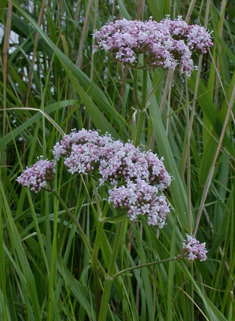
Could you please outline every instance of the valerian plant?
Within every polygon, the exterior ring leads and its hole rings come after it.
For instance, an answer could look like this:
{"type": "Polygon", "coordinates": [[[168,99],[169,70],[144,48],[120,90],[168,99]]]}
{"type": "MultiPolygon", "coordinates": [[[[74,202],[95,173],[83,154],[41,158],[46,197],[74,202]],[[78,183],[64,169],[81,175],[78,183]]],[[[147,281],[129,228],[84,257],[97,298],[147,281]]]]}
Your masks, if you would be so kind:
{"type": "MultiPolygon", "coordinates": [[[[58,161],[63,157],[64,159],[64,164],[72,175],[76,173],[86,175],[90,175],[98,180],[100,185],[104,185],[108,186],[109,197],[108,201],[116,211],[123,213],[133,221],[137,220],[139,215],[144,215],[147,220],[147,224],[163,228],[167,214],[170,210],[169,204],[163,192],[171,184],[171,178],[163,163],[163,159],[159,159],[158,156],[150,151],[142,152],[130,142],[124,143],[114,140],[108,135],[100,136],[98,131],[86,130],[84,129],[78,132],[72,131],[70,135],[65,135],[59,143],[56,143],[53,149],[54,161],[44,160],[40,158],[35,164],[25,170],[17,179],[18,183],[29,188],[37,194],[42,189],[53,192],[60,202],[68,214],[76,224],[82,236],[86,246],[88,246],[91,256],[94,255],[94,251],[91,247],[81,227],[55,190],[53,184],[56,172],[55,168],[58,161]]],[[[205,244],[201,244],[194,238],[188,235],[183,244],[181,254],[175,257],[160,261],[144,264],[121,271],[113,275],[114,266],[117,256],[117,251],[120,241],[121,225],[119,222],[119,228],[115,237],[116,253],[113,249],[114,256],[110,259],[111,267],[106,274],[100,263],[96,262],[106,278],[103,298],[101,304],[101,309],[97,316],[98,320],[104,320],[106,316],[112,280],[123,273],[126,273],[134,269],[143,267],[172,260],[180,260],[184,258],[189,260],[200,259],[201,261],[206,259],[206,253],[205,244]]],[[[96,294],[99,298],[99,286],[96,282],[96,294]]],[[[105,222],[105,217],[100,217],[100,222],[105,222]]],[[[100,302],[96,301],[98,313],[100,302]]],[[[99,224],[100,230],[103,230],[103,224],[99,224]]],[[[97,235],[100,235],[100,231],[97,231],[97,235]]],[[[97,258],[93,258],[93,264],[97,258]]]]}
{"type": "Polygon", "coordinates": [[[166,70],[173,70],[178,68],[182,75],[189,77],[194,69],[193,54],[199,54],[206,53],[212,45],[211,35],[202,27],[195,25],[189,25],[180,18],[172,21],[167,17],[159,22],[151,20],[145,22],[139,21],[118,20],[102,27],[100,31],[94,33],[97,43],[95,50],[104,50],[110,54],[112,59],[123,62],[136,70],[143,70],[142,100],[139,104],[140,114],[136,138],[134,144],[130,141],[124,143],[119,140],[115,140],[108,134],[102,136],[96,130],[87,130],[73,131],[69,134],[64,136],[61,141],[56,143],[53,149],[54,161],[39,159],[32,167],[28,168],[16,179],[19,183],[37,193],[42,189],[53,192],[78,228],[85,244],[89,250],[93,267],[96,301],[97,320],[102,321],[106,320],[108,306],[113,279],[132,270],[163,262],[186,259],[190,261],[197,259],[201,261],[206,260],[207,251],[204,244],[197,241],[194,236],[187,234],[181,251],[178,256],[154,262],[150,262],[121,270],[115,274],[114,270],[117,259],[123,225],[123,221],[128,218],[133,222],[144,216],[148,224],[160,228],[164,227],[167,215],[170,211],[170,205],[164,192],[170,186],[171,178],[164,165],[163,160],[151,151],[142,151],[139,146],[140,137],[144,122],[144,114],[147,108],[147,79],[147,69],[160,67],[166,70]],[[63,158],[63,163],[71,175],[77,174],[89,175],[108,191],[108,202],[115,213],[122,214],[121,220],[118,224],[108,270],[107,273],[98,260],[99,247],[105,221],[105,217],[100,213],[94,248],[90,245],[82,228],[55,189],[53,183],[56,172],[56,164],[63,158]],[[105,279],[102,300],[100,298],[100,287],[99,274],[100,270],[105,279]],[[140,63],[139,55],[143,55],[143,59],[140,63]]]}

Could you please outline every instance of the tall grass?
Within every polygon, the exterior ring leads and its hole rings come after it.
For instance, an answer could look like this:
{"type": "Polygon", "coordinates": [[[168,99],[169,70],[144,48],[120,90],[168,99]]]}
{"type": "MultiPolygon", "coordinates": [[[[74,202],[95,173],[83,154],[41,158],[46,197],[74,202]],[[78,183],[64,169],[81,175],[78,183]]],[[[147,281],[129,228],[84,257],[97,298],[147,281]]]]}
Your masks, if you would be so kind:
{"type": "MultiPolygon", "coordinates": [[[[133,224],[126,220],[121,231],[115,273],[125,268],[158,260],[164,260],[179,253],[185,234],[194,232],[200,241],[205,242],[209,250],[207,261],[193,264],[174,261],[134,270],[115,279],[112,286],[108,309],[107,320],[217,320],[235,320],[234,290],[235,242],[234,202],[235,198],[234,169],[235,150],[234,145],[234,105],[235,83],[234,18],[233,1],[153,1],[62,1],[4,1],[0,2],[0,15],[3,37],[1,43],[1,69],[2,75],[0,97],[2,102],[0,150],[1,155],[0,212],[0,320],[96,320],[96,300],[91,253],[83,241],[83,236],[54,195],[45,191],[35,194],[20,186],[15,180],[24,167],[32,165],[40,155],[52,159],[52,146],[73,128],[97,128],[103,133],[108,132],[116,139],[135,141],[137,107],[133,96],[134,74],[127,66],[114,62],[102,51],[93,54],[92,30],[118,18],[135,19],[137,14],[145,20],[151,16],[158,21],[168,14],[173,18],[182,15],[190,23],[205,25],[213,32],[214,45],[210,53],[197,60],[198,68],[186,82],[176,71],[167,84],[167,77],[159,68],[147,73],[148,95],[160,79],[159,85],[149,104],[145,120],[145,129],[140,136],[140,146],[144,149],[150,148],[160,156],[164,156],[164,163],[173,180],[167,196],[173,207],[167,219],[167,224],[160,232],[143,221],[133,224]],[[18,35],[16,43],[12,42],[13,32],[18,35]],[[171,88],[170,94],[165,95],[167,88],[171,88]]],[[[91,179],[71,176],[60,164],[57,168],[56,185],[60,195],[81,226],[90,244],[93,248],[99,223],[98,212],[110,215],[106,192],[98,186],[94,187],[91,179]]],[[[107,272],[118,225],[109,221],[101,232],[98,260],[107,272]]],[[[102,292],[105,282],[102,271],[98,270],[98,280],[102,292]]],[[[142,73],[138,73],[137,84],[139,97],[142,91],[142,73]]]]}

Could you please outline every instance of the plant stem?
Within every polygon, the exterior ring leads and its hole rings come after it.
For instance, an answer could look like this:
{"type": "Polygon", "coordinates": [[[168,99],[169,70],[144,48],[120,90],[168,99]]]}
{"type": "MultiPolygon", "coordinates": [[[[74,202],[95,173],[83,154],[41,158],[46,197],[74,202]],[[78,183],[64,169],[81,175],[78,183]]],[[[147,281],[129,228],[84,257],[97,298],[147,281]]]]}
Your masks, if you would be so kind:
{"type": "Polygon", "coordinates": [[[188,206],[189,224],[190,232],[192,231],[193,221],[191,205],[191,169],[190,150],[190,141],[191,137],[190,124],[190,118],[189,109],[190,111],[189,102],[187,80],[188,79],[185,79],[186,91],[186,111],[187,131],[187,143],[186,147],[187,159],[187,179],[188,199],[188,206]]]}
{"type": "Polygon", "coordinates": [[[125,222],[118,223],[118,227],[115,238],[114,243],[108,270],[108,278],[107,276],[105,282],[104,286],[102,299],[101,304],[99,317],[98,321],[102,321],[106,320],[107,310],[108,310],[111,288],[113,280],[113,277],[112,277],[115,266],[117,256],[121,239],[121,234],[123,229],[124,223],[125,222]]]}
{"type": "Polygon", "coordinates": [[[96,201],[98,213],[97,227],[97,231],[93,251],[93,256],[92,263],[93,267],[94,285],[95,289],[96,309],[96,319],[97,321],[99,317],[100,305],[101,298],[100,291],[99,275],[98,266],[98,256],[100,243],[103,231],[104,221],[105,214],[102,213],[100,208],[97,190],[96,191],[96,186],[94,181],[92,178],[92,182],[94,190],[96,201]]]}
{"type": "Polygon", "coordinates": [[[139,102],[137,92],[138,94],[138,88],[137,81],[138,83],[137,73],[137,69],[134,69],[133,74],[134,72],[133,88],[134,95],[134,99],[138,107],[141,108],[141,103],[139,102]]]}
{"type": "Polygon", "coordinates": [[[151,99],[158,87],[166,73],[165,71],[163,72],[162,73],[159,79],[151,92],[148,97],[146,101],[146,105],[147,107],[151,99]]]}
{"type": "Polygon", "coordinates": [[[139,116],[137,126],[136,134],[134,144],[136,146],[138,146],[140,142],[141,136],[143,125],[145,118],[145,111],[140,110],[139,112],[139,116]]]}
{"type": "Polygon", "coordinates": [[[163,263],[171,261],[177,260],[177,257],[171,257],[173,258],[163,259],[165,260],[160,260],[148,263],[142,264],[128,268],[123,270],[119,272],[114,275],[113,274],[113,279],[123,274],[136,269],[145,267],[161,263],[163,263]]]}
{"type": "MultiPolygon", "coordinates": [[[[93,250],[82,228],[78,222],[77,221],[75,217],[68,208],[62,199],[57,192],[54,189],[50,192],[54,192],[53,193],[59,201],[62,206],[73,221],[77,227],[84,242],[89,252],[93,255],[93,250]]],[[[103,275],[106,275],[106,273],[103,268],[99,261],[98,260],[98,265],[100,269],[101,270],[103,275]]]]}
{"type": "Polygon", "coordinates": [[[94,283],[95,290],[96,304],[96,320],[98,320],[100,308],[100,300],[101,302],[100,291],[99,275],[98,270],[98,259],[99,247],[102,234],[103,230],[104,222],[102,221],[101,223],[98,219],[97,226],[97,232],[95,240],[95,242],[93,250],[93,256],[92,263],[93,267],[94,283]]]}
{"type": "Polygon", "coordinates": [[[148,71],[149,70],[145,69],[143,71],[143,77],[142,92],[142,110],[146,108],[147,91],[147,79],[148,71]]]}
{"type": "Polygon", "coordinates": [[[147,69],[144,69],[143,71],[143,75],[142,94],[142,102],[141,107],[139,104],[139,117],[137,127],[136,135],[134,145],[137,146],[138,146],[140,142],[143,125],[145,118],[146,99],[147,97],[147,69]]]}

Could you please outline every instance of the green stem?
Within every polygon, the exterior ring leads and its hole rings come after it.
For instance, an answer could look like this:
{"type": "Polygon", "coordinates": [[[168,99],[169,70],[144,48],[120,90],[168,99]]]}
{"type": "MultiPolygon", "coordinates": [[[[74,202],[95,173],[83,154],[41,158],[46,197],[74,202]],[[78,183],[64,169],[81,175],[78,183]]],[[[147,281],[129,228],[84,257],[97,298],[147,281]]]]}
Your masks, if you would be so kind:
{"type": "Polygon", "coordinates": [[[136,146],[138,146],[140,142],[142,130],[145,118],[145,111],[141,111],[140,109],[139,114],[139,116],[137,126],[136,134],[134,144],[136,146]]]}
{"type": "MultiPolygon", "coordinates": [[[[68,208],[62,199],[57,192],[54,189],[50,192],[54,192],[53,193],[59,201],[62,206],[67,213],[73,221],[77,227],[84,242],[89,252],[93,255],[93,250],[82,228],[78,222],[77,221],[75,217],[68,208]]],[[[101,270],[103,275],[106,275],[106,273],[103,268],[99,261],[98,260],[98,265],[100,269],[101,270]]]]}
{"type": "Polygon", "coordinates": [[[145,69],[143,71],[143,77],[142,92],[142,110],[146,108],[147,91],[147,79],[148,71],[149,70],[145,69]]]}
{"type": "Polygon", "coordinates": [[[139,102],[137,94],[138,90],[137,82],[138,82],[137,74],[137,70],[135,68],[133,72],[134,74],[134,80],[133,85],[134,99],[138,107],[140,108],[142,107],[140,102],[139,102]]]}
{"type": "Polygon", "coordinates": [[[97,231],[93,251],[93,258],[92,262],[93,268],[94,284],[95,290],[96,310],[96,319],[97,321],[99,317],[100,305],[101,298],[100,291],[99,273],[98,268],[98,256],[100,243],[103,231],[104,221],[105,214],[101,212],[101,207],[100,209],[98,194],[97,192],[95,183],[93,179],[92,178],[93,190],[94,190],[97,207],[98,213],[97,227],[97,231]]]}
{"type": "Polygon", "coordinates": [[[102,321],[106,320],[107,310],[108,310],[111,288],[113,280],[113,277],[112,277],[115,266],[117,256],[121,239],[121,235],[123,230],[124,222],[120,222],[122,223],[119,223],[114,242],[114,244],[110,260],[108,271],[108,276],[105,281],[102,299],[101,304],[99,317],[98,321],[102,321]]]}
{"type": "Polygon", "coordinates": [[[144,69],[143,71],[143,75],[142,94],[142,100],[141,107],[139,104],[139,115],[137,127],[136,135],[134,143],[135,146],[138,146],[140,142],[142,130],[145,118],[146,99],[147,97],[147,77],[148,73],[147,69],[144,69]]]}
{"type": "Polygon", "coordinates": [[[175,257],[170,258],[166,259],[165,259],[143,264],[131,267],[123,270],[117,273],[112,277],[113,279],[123,274],[136,269],[145,267],[153,265],[167,262],[176,260],[179,258],[175,257]]]}
{"type": "Polygon", "coordinates": [[[98,257],[100,241],[102,236],[103,228],[104,224],[103,220],[101,223],[98,219],[97,226],[97,232],[95,240],[95,242],[93,250],[93,256],[92,263],[93,267],[94,283],[95,290],[96,306],[96,320],[98,320],[100,308],[100,300],[101,302],[100,289],[99,277],[98,268],[98,257]]]}
{"type": "Polygon", "coordinates": [[[146,105],[147,107],[151,99],[158,87],[162,80],[165,75],[166,72],[164,71],[157,82],[153,89],[149,95],[146,101],[146,105]]]}
{"type": "Polygon", "coordinates": [[[186,148],[187,158],[187,180],[188,198],[188,207],[189,223],[190,233],[192,230],[193,220],[192,216],[191,199],[191,172],[190,153],[190,138],[191,134],[190,129],[190,120],[189,109],[190,111],[189,105],[188,88],[187,83],[187,79],[185,79],[186,91],[186,111],[187,131],[187,144],[186,148]]]}

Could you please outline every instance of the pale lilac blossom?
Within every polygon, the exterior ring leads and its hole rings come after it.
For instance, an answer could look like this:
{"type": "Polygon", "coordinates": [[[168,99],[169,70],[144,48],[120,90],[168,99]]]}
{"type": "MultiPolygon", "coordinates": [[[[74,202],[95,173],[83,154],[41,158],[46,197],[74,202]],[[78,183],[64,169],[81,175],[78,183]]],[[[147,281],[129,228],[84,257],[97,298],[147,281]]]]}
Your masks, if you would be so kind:
{"type": "Polygon", "coordinates": [[[164,19],[159,23],[155,21],[151,20],[143,22],[135,20],[131,21],[124,19],[116,21],[102,27],[100,31],[95,31],[94,36],[97,41],[97,45],[94,50],[103,49],[111,54],[112,58],[129,64],[134,67],[137,66],[139,54],[145,54],[145,63],[148,68],[152,68],[161,67],[167,69],[172,69],[179,68],[180,73],[190,77],[193,67],[192,52],[202,53],[206,53],[213,44],[210,33],[204,28],[197,25],[189,25],[179,17],[175,21],[168,18],[164,19]]]}
{"type": "Polygon", "coordinates": [[[181,255],[182,257],[187,259],[190,260],[200,259],[200,261],[205,261],[207,258],[207,252],[208,252],[205,247],[205,243],[200,243],[194,236],[187,234],[186,233],[187,238],[183,243],[183,247],[181,251],[181,255]]]}
{"type": "Polygon", "coordinates": [[[145,154],[140,151],[138,147],[136,147],[130,142],[124,144],[120,141],[114,141],[107,144],[103,149],[103,157],[100,162],[99,172],[101,176],[100,181],[102,185],[105,181],[109,181],[113,185],[115,185],[132,180],[136,180],[138,177],[149,182],[149,177],[148,164],[145,158],[145,154]]]}
{"type": "Polygon", "coordinates": [[[124,183],[130,180],[136,180],[138,177],[150,184],[157,184],[159,189],[161,191],[170,185],[171,179],[164,166],[163,159],[159,159],[157,155],[149,151],[145,153],[141,152],[139,148],[134,146],[131,142],[124,143],[119,140],[114,140],[108,135],[100,136],[98,131],[86,130],[84,129],[77,132],[73,131],[70,135],[65,135],[61,141],[55,145],[52,152],[56,160],[59,160],[62,156],[65,158],[64,163],[68,168],[68,171],[73,174],[76,173],[88,174],[96,171],[99,178],[100,185],[107,183],[114,185],[124,183]]]}
{"type": "Polygon", "coordinates": [[[131,142],[124,143],[119,140],[114,140],[108,135],[100,136],[98,131],[86,130],[84,129],[77,132],[73,131],[70,135],[65,135],[61,141],[54,146],[53,153],[56,160],[64,156],[64,163],[71,174],[78,173],[92,175],[99,180],[100,185],[106,184],[109,188],[109,202],[113,204],[114,208],[121,211],[125,211],[131,220],[135,220],[138,215],[146,215],[148,224],[157,226],[161,229],[165,223],[166,215],[169,211],[169,206],[162,191],[170,185],[171,177],[167,172],[163,163],[163,159],[159,159],[158,156],[150,151],[146,152],[142,152],[139,148],[134,146],[131,142]]]}
{"type": "Polygon", "coordinates": [[[55,160],[59,161],[58,160],[62,157],[65,157],[71,153],[71,149],[74,144],[78,145],[93,144],[97,146],[97,147],[101,147],[105,145],[108,142],[112,140],[110,136],[109,135],[101,136],[99,135],[98,131],[96,131],[81,129],[83,130],[81,130],[77,132],[74,130],[69,134],[68,135],[64,135],[62,141],[61,139],[60,143],[57,142],[53,148],[52,152],[54,156],[55,160]]]}
{"type": "Polygon", "coordinates": [[[179,40],[183,40],[188,47],[190,51],[199,53],[200,54],[205,54],[213,44],[211,37],[211,33],[208,32],[204,27],[197,25],[188,25],[184,20],[183,21],[181,16],[179,16],[176,20],[172,20],[168,18],[162,20],[160,23],[164,24],[169,30],[169,31],[174,39],[179,40]]]}
{"type": "Polygon", "coordinates": [[[55,175],[55,167],[56,163],[53,161],[51,161],[39,159],[34,165],[29,168],[25,168],[27,169],[17,178],[17,182],[20,184],[29,188],[36,193],[38,193],[41,189],[46,187],[47,183],[49,183],[53,182],[55,175]]]}
{"type": "Polygon", "coordinates": [[[162,194],[163,190],[169,186],[171,181],[171,177],[167,172],[163,163],[163,159],[159,159],[158,156],[150,151],[144,152],[130,142],[124,143],[119,140],[114,140],[107,134],[102,136],[96,131],[82,129],[80,132],[72,131],[69,135],[65,135],[60,142],[55,144],[53,151],[55,161],[50,161],[41,159],[31,167],[26,169],[22,175],[16,180],[21,184],[28,187],[33,191],[38,192],[54,179],[56,161],[63,157],[65,165],[70,173],[90,174],[99,179],[100,186],[106,184],[109,189],[109,203],[112,203],[115,209],[126,212],[131,221],[136,220],[139,215],[145,215],[147,218],[147,224],[157,226],[161,228],[165,225],[166,215],[170,210],[165,195],[162,194]]]}
{"type": "Polygon", "coordinates": [[[137,216],[142,215],[147,215],[147,224],[157,226],[161,228],[165,225],[166,215],[170,211],[169,206],[164,195],[159,195],[158,193],[159,191],[157,186],[153,186],[140,179],[137,179],[136,182],[129,181],[126,186],[115,187],[109,190],[109,203],[113,203],[114,208],[120,211],[127,212],[127,216],[133,221],[137,220],[137,216]]]}

